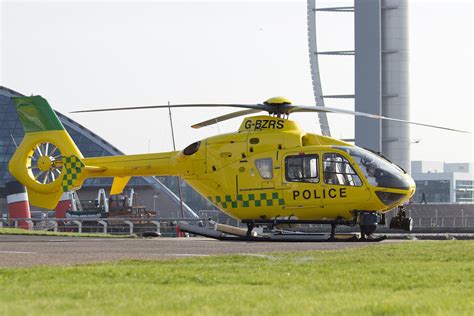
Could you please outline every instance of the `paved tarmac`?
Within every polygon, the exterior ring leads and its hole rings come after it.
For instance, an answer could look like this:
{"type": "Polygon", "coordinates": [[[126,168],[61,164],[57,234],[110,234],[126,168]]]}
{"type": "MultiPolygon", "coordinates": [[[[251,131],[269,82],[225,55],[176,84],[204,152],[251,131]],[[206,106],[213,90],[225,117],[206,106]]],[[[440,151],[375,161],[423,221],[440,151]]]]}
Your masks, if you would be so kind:
{"type": "Polygon", "coordinates": [[[375,246],[381,243],[344,243],[340,242],[336,243],[319,242],[293,243],[227,242],[204,238],[164,238],[142,239],[116,239],[73,237],[26,236],[16,235],[0,235],[0,267],[24,267],[42,265],[69,265],[120,260],[125,259],[143,259],[154,260],[223,254],[253,254],[265,252],[281,252],[338,249],[366,246],[375,246]]]}

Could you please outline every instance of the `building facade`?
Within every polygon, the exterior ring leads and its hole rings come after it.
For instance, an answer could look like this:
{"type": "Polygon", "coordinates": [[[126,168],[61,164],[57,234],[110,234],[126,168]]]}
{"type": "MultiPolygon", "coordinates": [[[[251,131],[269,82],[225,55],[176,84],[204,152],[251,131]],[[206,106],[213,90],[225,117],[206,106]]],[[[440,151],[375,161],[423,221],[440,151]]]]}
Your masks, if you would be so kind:
{"type": "Polygon", "coordinates": [[[424,194],[427,203],[474,203],[474,163],[447,163],[435,161],[413,161],[411,165],[412,169],[412,176],[415,181],[417,188],[414,198],[414,202],[421,202],[424,194]]]}

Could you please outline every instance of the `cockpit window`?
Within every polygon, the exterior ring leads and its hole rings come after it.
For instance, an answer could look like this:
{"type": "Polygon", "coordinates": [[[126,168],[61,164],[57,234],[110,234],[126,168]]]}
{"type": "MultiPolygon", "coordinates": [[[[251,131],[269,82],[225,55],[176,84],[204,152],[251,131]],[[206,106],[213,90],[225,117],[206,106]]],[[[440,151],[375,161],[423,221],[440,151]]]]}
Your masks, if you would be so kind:
{"type": "Polygon", "coordinates": [[[327,184],[341,185],[350,186],[361,186],[362,183],[359,177],[352,167],[347,159],[341,155],[336,153],[326,153],[323,157],[323,162],[324,182],[327,184]]]}
{"type": "Polygon", "coordinates": [[[313,155],[308,155],[290,156],[286,157],[285,162],[286,174],[286,180],[292,182],[308,182],[315,183],[319,182],[318,161],[318,155],[312,154],[313,155]]]}
{"type": "Polygon", "coordinates": [[[259,159],[255,160],[255,165],[260,175],[263,179],[272,179],[273,175],[272,159],[270,158],[262,158],[264,159],[259,159]]]}
{"type": "Polygon", "coordinates": [[[354,146],[335,146],[333,147],[347,152],[359,166],[369,183],[374,186],[381,187],[403,189],[409,189],[410,185],[402,170],[392,163],[367,150],[354,146]]]}

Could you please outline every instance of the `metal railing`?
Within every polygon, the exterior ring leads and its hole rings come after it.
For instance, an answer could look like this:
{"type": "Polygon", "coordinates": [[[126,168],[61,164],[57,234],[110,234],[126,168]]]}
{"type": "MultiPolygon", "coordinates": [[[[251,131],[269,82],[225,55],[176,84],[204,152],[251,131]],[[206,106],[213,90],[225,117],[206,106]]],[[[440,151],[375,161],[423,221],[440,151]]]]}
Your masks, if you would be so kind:
{"type": "MultiPolygon", "coordinates": [[[[182,221],[195,225],[206,227],[210,227],[214,225],[207,219],[171,218],[125,218],[72,217],[68,218],[20,218],[14,219],[0,218],[0,227],[13,227],[18,228],[24,226],[24,223],[28,223],[30,230],[41,230],[59,232],[100,233],[119,234],[124,235],[141,234],[145,232],[155,232],[163,236],[177,236],[176,224],[182,221]]],[[[426,228],[430,227],[449,228],[474,228],[474,216],[452,217],[414,217],[414,228],[426,228]]],[[[236,220],[229,219],[220,223],[236,226],[236,220]]],[[[325,225],[313,224],[311,225],[304,225],[308,228],[323,228],[325,225]]]]}
{"type": "Polygon", "coordinates": [[[474,227],[474,217],[470,216],[463,217],[419,217],[414,219],[414,227],[449,227],[453,228],[460,227],[458,228],[465,227],[474,227]]]}
{"type": "MultiPolygon", "coordinates": [[[[71,217],[67,218],[18,218],[14,219],[0,218],[0,227],[9,227],[18,228],[26,226],[26,222],[31,230],[39,230],[59,232],[97,233],[119,234],[124,235],[141,234],[145,232],[155,232],[163,236],[177,236],[176,224],[182,221],[195,225],[206,227],[212,226],[208,219],[170,218],[157,218],[153,217],[147,218],[111,218],[89,217],[71,217]]],[[[235,220],[229,219],[224,223],[229,224],[235,220]]]]}

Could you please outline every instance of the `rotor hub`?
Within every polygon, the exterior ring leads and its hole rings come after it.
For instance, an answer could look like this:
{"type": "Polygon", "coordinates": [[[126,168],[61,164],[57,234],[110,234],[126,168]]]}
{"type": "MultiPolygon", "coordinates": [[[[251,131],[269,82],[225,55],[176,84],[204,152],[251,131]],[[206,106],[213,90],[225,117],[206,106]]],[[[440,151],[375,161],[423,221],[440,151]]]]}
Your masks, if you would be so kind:
{"type": "Polygon", "coordinates": [[[53,157],[47,156],[48,155],[44,155],[38,158],[38,167],[40,171],[49,171],[53,164],[53,157]]]}
{"type": "Polygon", "coordinates": [[[47,185],[55,181],[60,178],[63,172],[62,157],[61,151],[55,144],[48,142],[42,142],[33,146],[32,150],[27,158],[27,166],[29,178],[37,183],[44,185],[47,185]]]}
{"type": "Polygon", "coordinates": [[[264,103],[264,104],[269,105],[289,105],[293,103],[288,99],[284,97],[274,97],[267,99],[264,103]]]}

